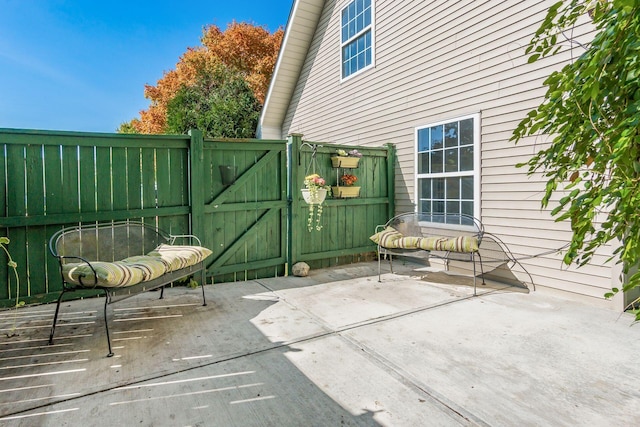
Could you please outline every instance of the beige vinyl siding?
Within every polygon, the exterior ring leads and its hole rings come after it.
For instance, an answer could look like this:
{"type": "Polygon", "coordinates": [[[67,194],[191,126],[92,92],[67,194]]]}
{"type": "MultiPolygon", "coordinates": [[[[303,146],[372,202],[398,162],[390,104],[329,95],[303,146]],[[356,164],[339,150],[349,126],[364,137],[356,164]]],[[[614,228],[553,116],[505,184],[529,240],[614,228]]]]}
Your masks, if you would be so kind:
{"type": "MultiPolygon", "coordinates": [[[[568,50],[559,56],[528,65],[524,51],[553,1],[540,0],[504,1],[480,0],[427,2],[415,0],[375,0],[375,68],[340,83],[340,12],[349,0],[327,0],[283,125],[283,133],[302,133],[307,140],[371,146],[393,143],[397,148],[399,171],[396,177],[397,212],[413,211],[415,198],[415,128],[435,122],[480,112],[481,132],[481,218],[487,230],[505,242],[517,257],[528,257],[564,246],[570,237],[568,224],[555,222],[540,206],[545,181],[539,176],[527,177],[525,168],[516,168],[515,163],[526,162],[535,151],[548,141],[548,137],[530,138],[516,146],[510,140],[513,130],[526,113],[540,103],[545,92],[542,84],[545,78],[577,54],[568,50]]],[[[562,265],[559,254],[524,260],[523,264],[532,275],[536,284],[600,299],[616,280],[610,266],[604,264],[612,249],[606,247],[602,254],[596,257],[593,264],[579,269],[562,265]]],[[[585,24],[575,28],[572,34],[587,40],[591,27],[585,24]]],[[[514,269],[520,280],[527,277],[514,269]]]]}

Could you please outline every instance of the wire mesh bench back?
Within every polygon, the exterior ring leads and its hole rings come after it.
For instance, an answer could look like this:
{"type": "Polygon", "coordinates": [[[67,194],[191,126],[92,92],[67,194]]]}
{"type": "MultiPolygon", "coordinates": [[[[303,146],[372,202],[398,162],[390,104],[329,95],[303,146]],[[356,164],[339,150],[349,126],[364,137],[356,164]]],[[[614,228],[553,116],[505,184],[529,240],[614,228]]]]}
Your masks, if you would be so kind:
{"type": "MultiPolygon", "coordinates": [[[[119,222],[99,225],[89,225],[65,228],[57,233],[57,237],[51,239],[50,251],[55,257],[80,257],[90,261],[114,262],[133,256],[146,254],[154,249],[160,244],[169,242],[169,236],[160,230],[140,222],[119,222]]],[[[70,259],[69,262],[77,262],[77,259],[70,259]]]]}
{"type": "MultiPolygon", "coordinates": [[[[447,238],[470,237],[476,238],[479,248],[484,232],[484,227],[479,220],[469,215],[461,214],[427,213],[411,212],[397,215],[386,223],[384,227],[392,227],[404,236],[421,237],[443,237],[447,238]]],[[[378,245],[378,267],[379,277],[377,281],[381,281],[381,261],[382,255],[389,256],[390,269],[393,273],[392,259],[393,255],[405,255],[427,259],[434,257],[446,260],[445,266],[448,268],[450,260],[473,262],[473,283],[474,295],[476,295],[476,258],[482,272],[482,262],[480,253],[478,249],[471,251],[441,251],[416,249],[388,248],[378,245]]],[[[484,285],[484,274],[482,274],[484,285]]]]}
{"type": "Polygon", "coordinates": [[[447,237],[470,236],[478,238],[479,244],[484,233],[484,228],[481,222],[472,216],[461,214],[410,213],[400,214],[388,221],[387,226],[391,226],[405,236],[436,236],[447,237]]]}

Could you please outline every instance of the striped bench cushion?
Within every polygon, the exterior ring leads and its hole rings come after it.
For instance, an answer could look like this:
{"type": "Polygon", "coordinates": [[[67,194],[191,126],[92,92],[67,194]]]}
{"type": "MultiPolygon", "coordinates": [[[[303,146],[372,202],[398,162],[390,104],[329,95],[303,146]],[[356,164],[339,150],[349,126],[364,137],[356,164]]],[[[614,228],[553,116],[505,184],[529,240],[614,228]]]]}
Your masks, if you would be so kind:
{"type": "Polygon", "coordinates": [[[440,251],[459,252],[463,252],[467,253],[479,251],[478,240],[475,236],[442,237],[433,236],[435,237],[424,237],[420,240],[419,245],[420,248],[426,250],[440,251]]]}
{"type": "Polygon", "coordinates": [[[406,237],[402,237],[399,239],[395,241],[396,246],[397,248],[410,249],[418,249],[420,243],[422,239],[421,237],[408,236],[406,237]]]}
{"type": "Polygon", "coordinates": [[[206,248],[198,246],[186,246],[161,244],[153,251],[148,253],[149,256],[156,257],[160,259],[167,267],[167,271],[169,272],[184,268],[199,263],[212,254],[212,251],[206,248]]]}
{"type": "Polygon", "coordinates": [[[476,236],[462,236],[454,237],[432,236],[425,237],[409,236],[404,236],[392,227],[388,227],[382,231],[377,233],[370,237],[372,241],[385,248],[392,249],[421,249],[431,251],[463,252],[467,253],[479,251],[478,240],[476,236]]]}
{"type": "Polygon", "coordinates": [[[101,262],[91,262],[91,266],[85,263],[71,263],[63,265],[63,274],[66,282],[89,287],[99,286],[104,287],[122,287],[134,285],[141,282],[144,277],[144,273],[143,269],[129,265],[121,261],[115,262],[101,262]]]}
{"type": "Polygon", "coordinates": [[[70,263],[63,265],[63,274],[66,282],[87,287],[124,287],[155,279],[166,273],[188,267],[199,263],[212,253],[209,249],[196,246],[183,246],[161,245],[147,255],[129,257],[121,261],[111,262],[91,262],[91,267],[86,263],[70,263]]]}
{"type": "Polygon", "coordinates": [[[404,236],[392,227],[386,227],[384,230],[377,233],[370,237],[370,240],[379,245],[386,248],[397,248],[397,241],[404,236]]]}
{"type": "Polygon", "coordinates": [[[165,263],[155,257],[145,255],[141,256],[133,256],[121,261],[130,268],[139,269],[143,275],[142,281],[147,281],[152,280],[161,276],[167,272],[167,269],[165,263]]]}

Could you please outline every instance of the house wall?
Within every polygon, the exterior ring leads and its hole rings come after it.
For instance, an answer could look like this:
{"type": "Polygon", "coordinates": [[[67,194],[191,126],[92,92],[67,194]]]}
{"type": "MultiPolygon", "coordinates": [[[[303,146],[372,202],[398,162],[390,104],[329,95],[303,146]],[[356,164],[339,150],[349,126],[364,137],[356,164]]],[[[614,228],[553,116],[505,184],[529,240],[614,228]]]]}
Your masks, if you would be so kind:
{"type": "MultiPolygon", "coordinates": [[[[515,127],[528,111],[540,103],[545,92],[542,83],[548,75],[580,52],[579,47],[553,58],[528,65],[524,50],[553,1],[461,1],[375,0],[375,67],[345,81],[340,80],[340,11],[349,0],[327,0],[283,125],[282,134],[303,133],[305,139],[368,146],[392,143],[396,145],[399,166],[396,178],[397,212],[413,211],[415,207],[415,148],[414,131],[416,127],[472,113],[481,114],[481,218],[489,232],[502,239],[531,274],[537,286],[570,292],[606,306],[622,305],[619,300],[605,301],[602,295],[617,283],[618,269],[603,265],[611,252],[606,247],[592,264],[578,269],[563,266],[559,254],[528,258],[561,247],[567,243],[571,235],[567,224],[554,222],[548,211],[539,208],[545,185],[540,176],[527,177],[526,170],[514,166],[524,161],[547,142],[547,137],[529,138],[516,146],[509,140],[515,127]]],[[[584,24],[574,29],[573,35],[588,39],[590,27],[584,24]]],[[[520,279],[527,277],[515,270],[520,279]]]]}

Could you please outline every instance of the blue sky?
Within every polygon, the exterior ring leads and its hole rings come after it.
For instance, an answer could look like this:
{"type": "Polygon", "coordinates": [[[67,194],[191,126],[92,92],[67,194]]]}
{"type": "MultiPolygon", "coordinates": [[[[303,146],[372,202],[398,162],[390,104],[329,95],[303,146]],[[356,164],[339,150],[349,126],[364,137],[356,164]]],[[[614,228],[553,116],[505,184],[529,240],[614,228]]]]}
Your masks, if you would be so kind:
{"type": "Polygon", "coordinates": [[[139,111],[148,108],[149,102],[143,94],[145,84],[155,84],[165,71],[174,69],[179,57],[190,47],[199,46],[204,25],[214,24],[223,29],[233,20],[266,26],[270,32],[286,25],[293,0],[185,0],[181,1],[155,0],[0,0],[0,128],[114,132],[120,124],[139,116],[139,111]]]}

